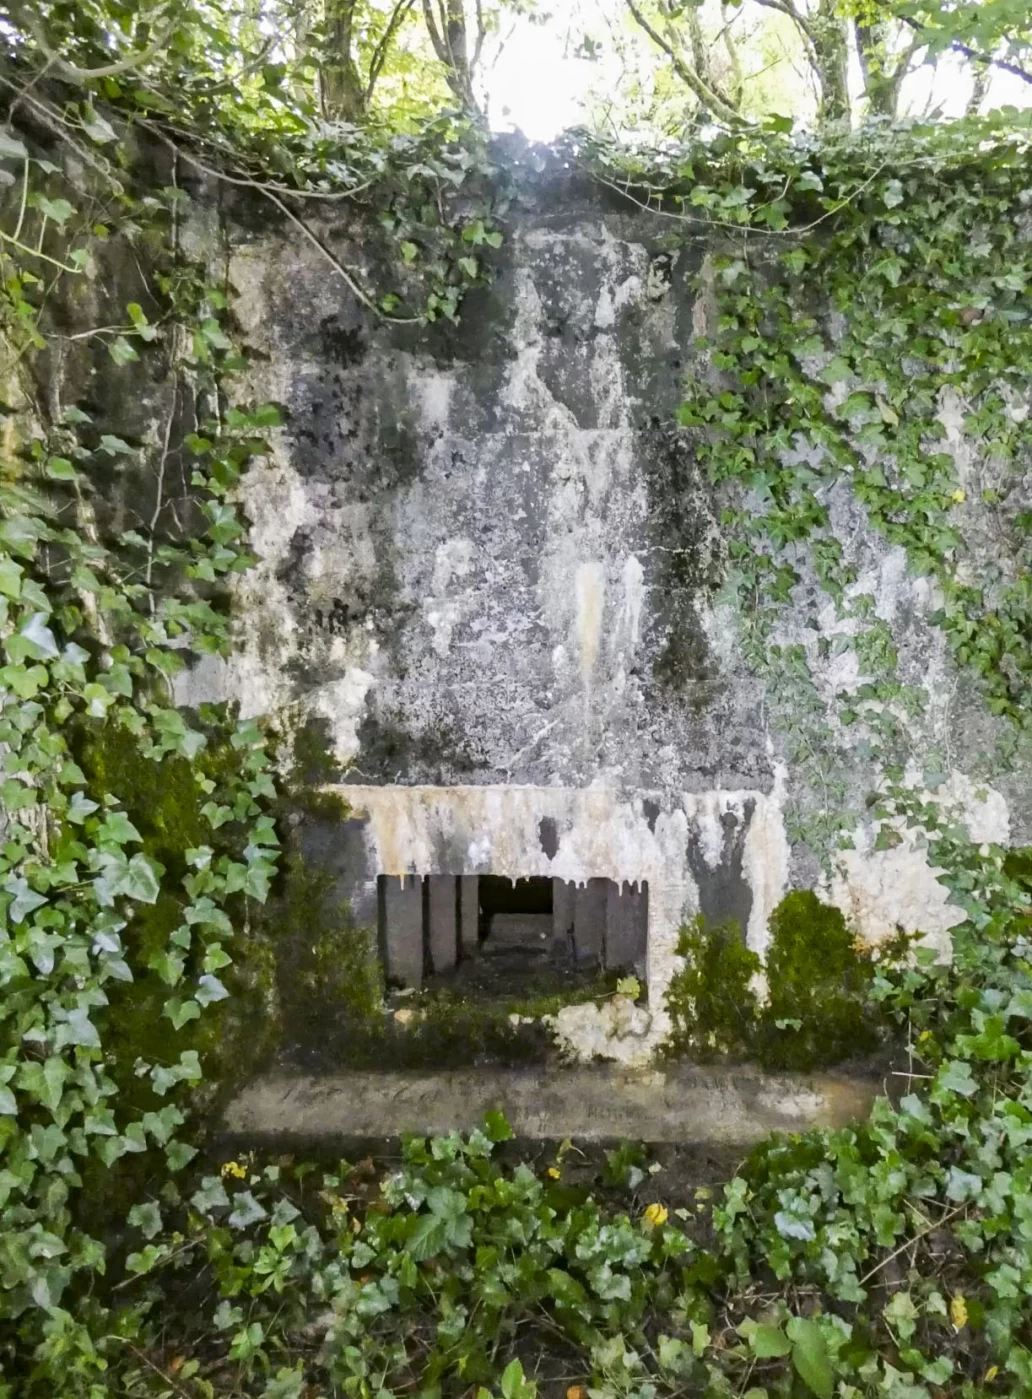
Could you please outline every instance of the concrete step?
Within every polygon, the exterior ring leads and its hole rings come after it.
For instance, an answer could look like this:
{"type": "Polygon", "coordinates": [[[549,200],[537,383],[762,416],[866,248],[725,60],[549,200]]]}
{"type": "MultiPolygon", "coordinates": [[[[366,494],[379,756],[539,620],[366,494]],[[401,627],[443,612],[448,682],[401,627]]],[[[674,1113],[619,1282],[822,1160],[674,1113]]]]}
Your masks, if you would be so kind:
{"type": "Polygon", "coordinates": [[[658,1143],[751,1145],[774,1131],[792,1133],[814,1126],[842,1126],[866,1116],[880,1086],[876,1081],[833,1075],[769,1075],[751,1068],[679,1066],[664,1070],[630,1071],[608,1066],[513,1069],[467,1069],[438,1073],[398,1071],[361,1071],[322,1076],[271,1075],[254,1080],[229,1106],[223,1123],[226,1134],[254,1143],[276,1139],[322,1140],[393,1137],[408,1131],[437,1135],[474,1129],[490,1109],[503,1110],[517,1136],[533,1139],[634,1140],[658,1143]]]}

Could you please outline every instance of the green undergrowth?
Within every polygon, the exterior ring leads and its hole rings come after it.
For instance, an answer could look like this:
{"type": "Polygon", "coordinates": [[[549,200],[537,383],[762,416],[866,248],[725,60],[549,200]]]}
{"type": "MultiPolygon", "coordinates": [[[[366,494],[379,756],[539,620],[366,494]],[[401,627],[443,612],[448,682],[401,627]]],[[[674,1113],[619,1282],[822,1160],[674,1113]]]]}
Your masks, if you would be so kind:
{"type": "Polygon", "coordinates": [[[968,915],[954,933],[954,965],[939,965],[919,949],[906,965],[877,967],[867,989],[880,1014],[905,1034],[911,1060],[894,1099],[880,1098],[864,1123],[767,1141],[752,1151],[726,1186],[678,1206],[637,1148],[615,1151],[600,1182],[567,1170],[573,1143],[533,1167],[495,1150],[510,1130],[496,1113],[472,1136],[408,1140],[401,1160],[316,1169],[284,1158],[237,1157],[202,1178],[167,1189],[133,1211],[132,1303],[159,1326],[150,1353],[202,1388],[215,1377],[241,1395],[365,1394],[371,1376],[377,1392],[460,1395],[481,1384],[506,1396],[563,1393],[571,1384],[614,1399],[685,1395],[708,1399],[942,1399],[1020,1399],[1032,1383],[1027,1317],[1032,1271],[1028,1142],[1032,1139],[1032,890],[1021,864],[998,851],[939,847],[958,872],[950,887],[968,915]]]}
{"type": "MultiPolygon", "coordinates": [[[[124,934],[130,954],[148,973],[112,993],[104,1019],[105,1043],[111,1046],[113,1069],[125,1101],[141,1112],[159,1107],[151,1082],[135,1073],[139,1058],[160,1060],[167,1055],[169,1023],[163,1011],[169,988],[169,948],[171,936],[182,923],[191,899],[182,882],[191,872],[185,853],[209,843],[214,850],[239,858],[244,842],[235,826],[222,826],[213,831],[204,809],[211,797],[204,787],[240,773],[240,756],[229,741],[230,729],[209,714],[209,742],[194,761],[172,754],[157,760],[143,755],[130,734],[111,723],[83,723],[73,747],[92,790],[115,798],[140,834],[140,851],[163,868],[166,878],[153,903],[139,907],[124,934]]],[[[212,1003],[206,1015],[183,1022],[176,1049],[197,1053],[207,1083],[197,1102],[211,1108],[214,1100],[224,1101],[268,1051],[275,1022],[270,1013],[270,946],[260,913],[255,912],[237,936],[238,958],[224,970],[223,980],[229,995],[212,1003]]]]}
{"type": "MultiPolygon", "coordinates": [[[[870,952],[858,947],[841,913],[806,890],[788,894],[773,912],[769,926],[770,939],[765,962],[746,946],[741,928],[733,921],[710,926],[701,916],[682,930],[677,953],[686,963],[673,977],[666,999],[673,1023],[668,1052],[706,1058],[723,1056],[757,1062],[769,1069],[805,1071],[867,1056],[885,1040],[887,1028],[871,1004],[869,992],[878,965],[870,952]]],[[[903,955],[903,946],[888,951],[889,957],[903,955]]]]}

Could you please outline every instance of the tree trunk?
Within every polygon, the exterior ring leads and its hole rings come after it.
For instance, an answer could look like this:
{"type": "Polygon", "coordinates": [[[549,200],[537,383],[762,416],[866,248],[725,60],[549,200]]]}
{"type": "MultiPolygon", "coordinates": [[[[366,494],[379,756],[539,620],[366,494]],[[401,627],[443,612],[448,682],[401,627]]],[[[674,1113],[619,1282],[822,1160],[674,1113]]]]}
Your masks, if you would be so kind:
{"type": "Polygon", "coordinates": [[[321,87],[324,111],[328,118],[352,122],[358,121],[365,113],[365,90],[354,58],[352,29],[357,0],[326,0],[326,51],[321,73],[321,87]]]}
{"type": "MultiPolygon", "coordinates": [[[[473,87],[475,57],[471,55],[464,0],[422,0],[424,17],[435,53],[446,69],[446,80],[459,105],[472,116],[477,117],[481,115],[473,87]]],[[[478,54],[483,35],[479,35],[474,54],[478,54]]]]}
{"type": "Polygon", "coordinates": [[[820,120],[828,122],[849,119],[851,112],[848,87],[848,64],[849,58],[846,23],[836,13],[835,0],[821,0],[818,10],[810,19],[810,34],[813,46],[813,59],[821,94],[820,120]]]}
{"type": "Polygon", "coordinates": [[[987,63],[976,68],[974,76],[974,82],[971,96],[966,107],[966,114],[970,116],[979,114],[988,92],[991,68],[987,63]]]}
{"type": "Polygon", "coordinates": [[[863,74],[868,115],[896,117],[900,87],[906,64],[899,60],[892,67],[888,50],[889,36],[888,26],[880,23],[866,24],[856,21],[855,30],[858,53],[863,74]]]}
{"type": "Polygon", "coordinates": [[[464,108],[472,113],[478,110],[473,89],[473,76],[470,58],[469,39],[466,22],[464,0],[447,0],[446,44],[449,57],[449,85],[464,108]]]}

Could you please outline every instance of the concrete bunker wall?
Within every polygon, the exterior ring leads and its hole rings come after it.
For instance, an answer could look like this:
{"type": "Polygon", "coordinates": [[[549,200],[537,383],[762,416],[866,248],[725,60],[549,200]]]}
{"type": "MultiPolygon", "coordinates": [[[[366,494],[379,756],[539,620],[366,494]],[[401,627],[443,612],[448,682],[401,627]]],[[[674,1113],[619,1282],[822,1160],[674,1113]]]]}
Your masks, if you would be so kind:
{"type": "MultiPolygon", "coordinates": [[[[676,949],[680,927],[699,911],[719,919],[730,906],[748,910],[744,925],[749,945],[762,954],[766,944],[768,919],[787,886],[788,853],[778,798],[754,791],[622,797],[608,789],[513,786],[347,786],[335,789],[348,802],[354,857],[347,863],[353,882],[346,887],[355,918],[372,926],[378,919],[382,877],[499,875],[509,879],[543,877],[589,891],[594,880],[649,888],[645,974],[648,1014],[635,1018],[626,1035],[605,1035],[604,1053],[622,1062],[642,1062],[650,1058],[669,1032],[664,996],[677,964],[676,949]]],[[[599,1049],[601,1038],[588,1010],[579,1006],[575,1017],[558,1016],[558,1034],[576,1054],[599,1049]]]]}
{"type": "MultiPolygon", "coordinates": [[[[310,242],[231,201],[221,209],[199,202],[183,237],[197,248],[223,240],[233,310],[252,362],[241,398],[278,401],[287,413],[271,459],[254,467],[242,488],[258,565],[237,584],[238,651],[230,661],[211,656],[176,681],[179,700],[234,699],[244,714],[274,715],[318,757],[305,780],[333,787],[352,812],[331,859],[340,892],[362,927],[379,924],[378,879],[496,876],[648,884],[647,1008],[615,1055],[637,1063],[661,1043],[678,929],[695,912],[739,921],[752,948],[763,954],[768,916],[789,886],[816,886],[869,942],[890,936],[897,925],[923,933],[947,956],[950,926],[960,919],[911,831],[892,849],[876,849],[864,816],[879,770],[837,724],[836,694],[864,677],[849,634],[806,567],[776,638],[806,654],[813,684],[802,709],[787,686],[762,683],[740,652],[736,608],[719,590],[728,568],[719,494],[704,479],[691,434],[673,427],[685,372],[708,372],[696,339],[712,328],[714,309],[705,287],[710,245],[700,240],[671,252],[660,222],[612,202],[549,156],[543,175],[520,170],[495,285],[470,294],[459,326],[397,327],[370,318],[310,242]],[[806,844],[806,821],[828,822],[828,794],[799,755],[834,745],[849,839],[823,872],[806,844]]],[[[843,482],[827,496],[834,531],[899,650],[901,678],[928,693],[926,713],[907,721],[913,780],[960,814],[977,840],[1028,835],[1032,786],[1020,764],[994,769],[986,759],[1000,731],[967,676],[956,674],[932,617],[939,600],[927,580],[908,576],[902,552],[873,533],[843,482]]],[[[362,223],[310,215],[340,260],[372,275],[362,223]]],[[[951,450],[972,456],[944,402],[951,450]]]]}

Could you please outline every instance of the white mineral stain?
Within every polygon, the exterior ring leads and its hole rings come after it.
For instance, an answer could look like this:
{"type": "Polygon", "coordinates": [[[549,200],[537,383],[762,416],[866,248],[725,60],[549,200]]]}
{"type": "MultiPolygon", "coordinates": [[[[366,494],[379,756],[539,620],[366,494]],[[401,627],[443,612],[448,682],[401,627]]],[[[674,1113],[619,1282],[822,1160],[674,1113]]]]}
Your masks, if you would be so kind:
{"type": "Polygon", "coordinates": [[[641,635],[641,620],[645,596],[644,579],[644,569],[638,558],[630,554],[623,564],[623,607],[621,619],[622,632],[628,656],[632,656],[639,646],[641,635]]]}
{"type": "Polygon", "coordinates": [[[758,799],[747,829],[743,850],[742,875],[752,892],[753,898],[746,934],[747,946],[764,959],[769,945],[769,917],[789,887],[790,850],[785,828],[783,813],[788,775],[786,766],[779,763],[774,765],[774,781],[771,793],[758,799]]]}
{"type": "MultiPolygon", "coordinates": [[[[921,935],[922,942],[933,949],[941,960],[948,960],[952,949],[950,930],[965,919],[964,911],[949,901],[949,895],[928,858],[923,830],[906,827],[902,821],[894,824],[901,843],[888,850],[875,850],[872,828],[861,825],[853,835],[855,849],[840,852],[827,894],[864,942],[875,947],[891,939],[899,929],[921,935]]],[[[972,841],[1006,844],[1010,836],[1010,817],[1005,799],[999,792],[954,770],[946,782],[923,796],[943,809],[943,814],[964,823],[972,841]]]]}
{"type": "Polygon", "coordinates": [[[579,659],[581,679],[586,689],[590,687],[594,675],[600,646],[605,597],[605,574],[602,565],[595,561],[579,565],[575,578],[575,646],[579,659]]]}
{"type": "Polygon", "coordinates": [[[665,999],[670,980],[680,965],[676,950],[680,927],[699,911],[698,891],[688,863],[689,837],[727,811],[744,824],[752,811],[742,874],[751,887],[755,920],[762,927],[784,892],[788,849],[781,824],[780,788],[771,797],[759,792],[689,793],[666,799],[650,825],[640,797],[631,799],[606,787],[572,788],[515,786],[429,787],[348,785],[337,789],[356,816],[365,816],[369,866],[382,874],[437,873],[442,848],[455,853],[465,874],[490,873],[513,879],[540,876],[581,884],[595,877],[648,886],[647,1011],[631,1006],[573,1008],[558,1015],[552,1027],[560,1045],[573,1056],[588,1059],[601,1055],[628,1064],[646,1064],[670,1031],[665,999]],[[550,816],[563,836],[551,860],[541,846],[540,822],[550,816]],[[763,858],[774,859],[774,868],[764,866],[763,858]]]}

